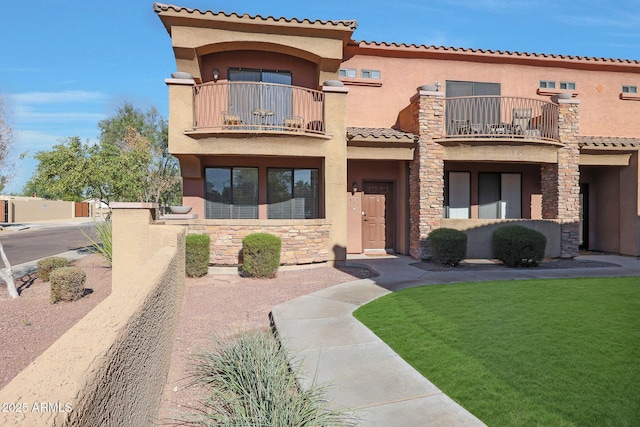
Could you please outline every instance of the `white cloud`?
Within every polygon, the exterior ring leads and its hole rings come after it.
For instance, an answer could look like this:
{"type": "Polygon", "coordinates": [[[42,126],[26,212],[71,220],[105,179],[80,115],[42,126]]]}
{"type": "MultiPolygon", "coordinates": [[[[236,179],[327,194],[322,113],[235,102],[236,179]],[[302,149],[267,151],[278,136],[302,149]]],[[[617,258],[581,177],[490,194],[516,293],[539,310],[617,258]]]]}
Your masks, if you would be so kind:
{"type": "Polygon", "coordinates": [[[61,136],[45,132],[30,130],[20,130],[16,132],[16,152],[39,150],[49,149],[54,145],[58,143],[62,137],[61,136]]]}
{"type": "Polygon", "coordinates": [[[10,94],[7,96],[16,104],[42,104],[65,103],[73,102],[74,103],[104,103],[108,98],[108,96],[102,92],[94,91],[68,90],[69,91],[50,92],[38,91],[10,94]]]}
{"type": "Polygon", "coordinates": [[[45,121],[50,122],[81,122],[88,121],[96,123],[105,118],[105,115],[101,113],[95,113],[83,111],[38,111],[26,105],[18,105],[14,108],[13,117],[23,123],[34,122],[41,122],[45,121]]]}

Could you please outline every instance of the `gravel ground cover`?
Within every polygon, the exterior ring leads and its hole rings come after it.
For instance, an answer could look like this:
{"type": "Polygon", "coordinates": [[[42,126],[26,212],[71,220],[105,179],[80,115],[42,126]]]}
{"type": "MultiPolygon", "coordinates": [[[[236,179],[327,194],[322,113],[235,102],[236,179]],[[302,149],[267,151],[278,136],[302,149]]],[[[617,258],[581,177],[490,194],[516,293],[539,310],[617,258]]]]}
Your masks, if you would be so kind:
{"type": "Polygon", "coordinates": [[[55,304],[50,304],[50,284],[41,280],[34,274],[15,280],[21,298],[11,299],[8,295],[5,284],[0,284],[0,358],[2,365],[0,372],[0,390],[70,328],[109,295],[111,291],[111,270],[99,255],[88,255],[70,264],[82,268],[87,275],[85,286],[85,295],[77,301],[67,302],[62,301],[55,304]]]}

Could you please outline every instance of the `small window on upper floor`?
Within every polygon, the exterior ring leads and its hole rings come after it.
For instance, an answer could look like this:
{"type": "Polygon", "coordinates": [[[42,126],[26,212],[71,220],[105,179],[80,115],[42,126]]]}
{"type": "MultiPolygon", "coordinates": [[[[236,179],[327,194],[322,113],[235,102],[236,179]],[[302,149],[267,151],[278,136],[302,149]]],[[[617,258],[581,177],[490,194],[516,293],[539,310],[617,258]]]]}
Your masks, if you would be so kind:
{"type": "Polygon", "coordinates": [[[362,70],[361,71],[361,77],[364,78],[376,79],[380,79],[380,71],[378,70],[368,70],[364,69],[362,70]]]}
{"type": "Polygon", "coordinates": [[[622,93],[629,94],[634,94],[638,93],[637,90],[637,86],[627,85],[623,85],[622,88],[622,93]]]}
{"type": "Polygon", "coordinates": [[[560,89],[569,90],[575,90],[576,88],[576,83],[574,82],[560,82],[560,89]]]}
{"type": "Polygon", "coordinates": [[[354,78],[358,77],[357,76],[357,72],[356,69],[348,68],[344,69],[339,69],[339,77],[354,78]]]}
{"type": "Polygon", "coordinates": [[[539,88],[548,89],[555,89],[556,85],[556,82],[554,81],[542,80],[539,83],[539,88]]]}

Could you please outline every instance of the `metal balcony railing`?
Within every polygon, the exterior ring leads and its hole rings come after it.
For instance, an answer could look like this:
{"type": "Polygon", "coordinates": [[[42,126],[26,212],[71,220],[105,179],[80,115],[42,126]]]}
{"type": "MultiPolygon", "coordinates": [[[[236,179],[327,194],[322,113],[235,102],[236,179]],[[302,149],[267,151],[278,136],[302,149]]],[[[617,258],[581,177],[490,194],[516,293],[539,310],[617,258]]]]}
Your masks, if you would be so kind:
{"type": "Polygon", "coordinates": [[[458,97],[445,99],[445,138],[518,138],[524,140],[558,141],[558,108],[556,104],[535,99],[497,96],[473,96],[471,97],[458,97]]]}
{"type": "Polygon", "coordinates": [[[198,130],[250,132],[267,132],[271,131],[299,133],[325,134],[324,118],[324,92],[305,88],[279,84],[244,82],[209,82],[194,86],[194,128],[198,130]]]}

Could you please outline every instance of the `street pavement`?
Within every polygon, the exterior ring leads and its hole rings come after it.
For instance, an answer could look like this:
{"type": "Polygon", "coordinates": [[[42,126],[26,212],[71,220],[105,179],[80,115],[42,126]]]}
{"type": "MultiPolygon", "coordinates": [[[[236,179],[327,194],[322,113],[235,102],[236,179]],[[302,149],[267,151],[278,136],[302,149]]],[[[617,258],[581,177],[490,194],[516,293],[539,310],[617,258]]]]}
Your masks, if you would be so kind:
{"type": "MultiPolygon", "coordinates": [[[[16,224],[10,223],[0,223],[0,239],[13,270],[14,277],[29,274],[36,270],[37,260],[50,256],[62,255],[72,260],[89,253],[85,248],[90,245],[89,239],[82,232],[94,237],[93,220],[89,218],[77,218],[73,220],[49,221],[16,224]]],[[[0,268],[5,268],[4,264],[0,259],[0,268]]]]}

